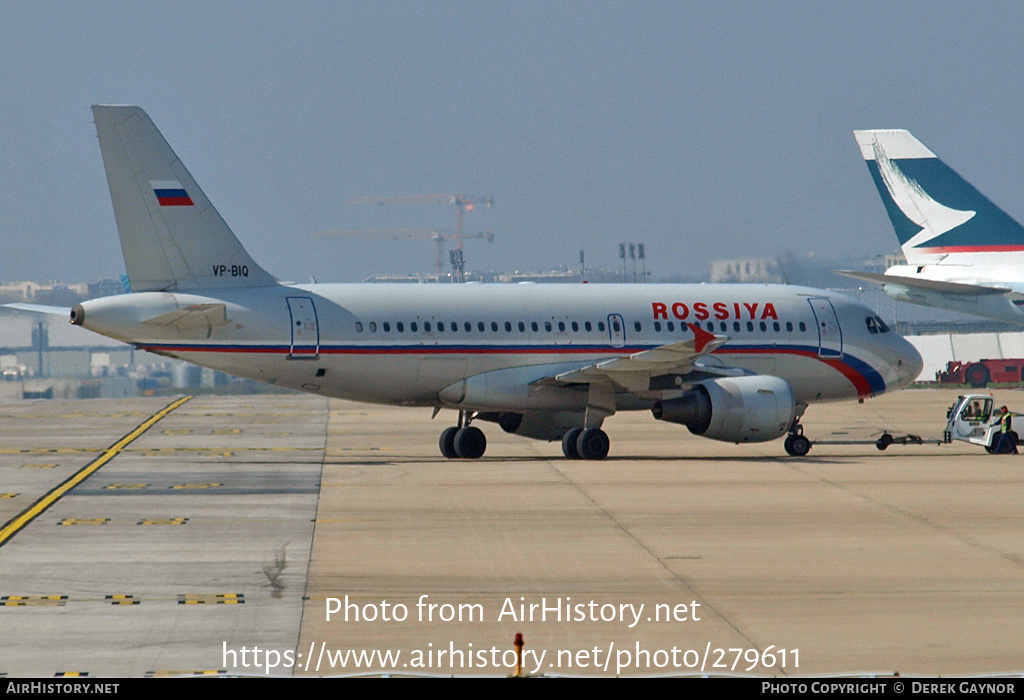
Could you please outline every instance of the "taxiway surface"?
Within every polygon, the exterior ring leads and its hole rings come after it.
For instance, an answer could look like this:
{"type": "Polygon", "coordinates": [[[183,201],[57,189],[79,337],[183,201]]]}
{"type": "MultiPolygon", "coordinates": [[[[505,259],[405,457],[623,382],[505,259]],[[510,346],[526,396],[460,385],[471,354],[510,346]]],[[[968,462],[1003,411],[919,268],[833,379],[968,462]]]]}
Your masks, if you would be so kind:
{"type": "MultiPolygon", "coordinates": [[[[13,677],[85,672],[92,676],[219,674],[352,675],[382,669],[426,675],[503,675],[510,672],[513,635],[524,634],[527,670],[553,675],[755,674],[791,676],[860,673],[955,675],[1024,671],[1024,507],[1024,460],[964,445],[893,446],[883,453],[867,442],[884,429],[938,437],[955,391],[919,389],[854,404],[812,405],[804,421],[812,440],[865,440],[863,445],[816,445],[804,459],[785,456],[781,442],[738,446],[707,441],[642,413],[616,415],[604,424],[613,446],[603,462],[567,461],[557,445],[522,439],[483,422],[489,449],[480,461],[443,460],[436,445],[446,414],[431,422],[429,410],[376,407],[297,395],[192,398],[159,421],[0,543],[0,672],[13,677]]],[[[12,402],[0,408],[0,522],[11,521],[172,401],[165,399],[12,402]]],[[[1024,394],[1003,390],[996,401],[1024,410],[1024,394]]]]}

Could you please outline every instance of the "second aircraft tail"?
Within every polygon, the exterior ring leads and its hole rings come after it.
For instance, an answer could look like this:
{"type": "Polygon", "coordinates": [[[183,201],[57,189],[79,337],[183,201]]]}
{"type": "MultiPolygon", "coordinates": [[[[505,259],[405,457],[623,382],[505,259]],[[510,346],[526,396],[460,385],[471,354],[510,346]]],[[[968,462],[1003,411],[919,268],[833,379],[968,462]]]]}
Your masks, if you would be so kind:
{"type": "Polygon", "coordinates": [[[1024,252],[1024,227],[985,197],[906,130],[867,130],[854,133],[907,260],[912,265],[934,264],[952,255],[962,263],[970,264],[970,254],[1024,252]]]}

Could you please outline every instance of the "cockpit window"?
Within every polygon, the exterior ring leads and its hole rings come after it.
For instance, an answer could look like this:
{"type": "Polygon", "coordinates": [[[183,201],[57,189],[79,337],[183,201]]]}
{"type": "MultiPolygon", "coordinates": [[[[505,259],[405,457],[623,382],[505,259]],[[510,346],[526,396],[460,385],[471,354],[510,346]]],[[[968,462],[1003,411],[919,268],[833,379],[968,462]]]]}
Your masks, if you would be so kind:
{"type": "Polygon", "coordinates": [[[873,334],[877,334],[879,331],[874,317],[866,317],[866,323],[869,333],[873,334]]]}
{"type": "Polygon", "coordinates": [[[878,326],[879,332],[883,333],[887,333],[890,329],[886,324],[881,318],[876,316],[875,320],[878,326]]]}

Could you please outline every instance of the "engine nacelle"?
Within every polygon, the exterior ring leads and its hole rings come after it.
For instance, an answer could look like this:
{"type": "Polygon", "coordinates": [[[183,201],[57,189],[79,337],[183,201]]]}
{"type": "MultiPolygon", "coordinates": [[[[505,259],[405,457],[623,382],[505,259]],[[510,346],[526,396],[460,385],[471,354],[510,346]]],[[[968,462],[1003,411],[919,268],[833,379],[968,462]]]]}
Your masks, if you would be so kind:
{"type": "Polygon", "coordinates": [[[476,417],[480,419],[498,423],[505,432],[535,439],[550,441],[561,440],[565,432],[573,428],[584,427],[584,413],[572,411],[543,411],[539,412],[515,413],[511,412],[491,413],[480,413],[476,417]]]}
{"type": "Polygon", "coordinates": [[[717,440],[736,443],[770,441],[786,435],[796,415],[796,405],[792,387],[781,378],[764,375],[748,376],[723,378],[701,382],[681,397],[657,402],[652,410],[654,418],[684,425],[694,434],[717,440]]]}

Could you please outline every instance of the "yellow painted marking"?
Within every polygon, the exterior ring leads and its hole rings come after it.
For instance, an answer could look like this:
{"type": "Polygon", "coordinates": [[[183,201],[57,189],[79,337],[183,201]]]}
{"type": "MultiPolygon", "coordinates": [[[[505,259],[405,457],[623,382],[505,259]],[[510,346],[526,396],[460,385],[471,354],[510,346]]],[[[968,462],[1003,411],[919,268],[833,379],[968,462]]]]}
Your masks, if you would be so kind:
{"type": "Polygon", "coordinates": [[[185,675],[192,676],[226,675],[226,670],[209,669],[207,670],[168,670],[148,671],[143,675],[147,678],[165,678],[185,675]]]}
{"type": "Polygon", "coordinates": [[[171,412],[189,400],[192,396],[186,396],[175,401],[163,408],[119,440],[102,454],[61,484],[38,500],[22,513],[6,523],[0,531],[0,546],[4,545],[13,535],[56,502],[60,498],[116,456],[129,444],[134,441],[171,412]]]}
{"type": "Polygon", "coordinates": [[[146,488],[149,484],[147,483],[117,483],[113,484],[110,484],[102,488],[109,490],[128,489],[137,490],[146,488]]]}
{"type": "Polygon", "coordinates": [[[0,498],[12,498],[16,497],[20,494],[19,493],[13,492],[10,492],[6,493],[0,493],[0,498]]]}
{"type": "Polygon", "coordinates": [[[177,517],[179,518],[161,519],[145,519],[141,520],[136,524],[141,525],[182,525],[187,523],[189,519],[186,517],[177,517]]]}
{"type": "Polygon", "coordinates": [[[169,429],[161,431],[163,434],[173,436],[189,435],[193,433],[192,429],[169,429]]]}
{"type": "Polygon", "coordinates": [[[215,604],[244,604],[244,594],[238,593],[226,593],[224,594],[182,594],[178,595],[178,603],[188,605],[215,604]]]}
{"type": "Polygon", "coordinates": [[[104,525],[111,521],[109,518],[79,519],[81,518],[64,518],[59,521],[58,525],[70,526],[71,525],[90,525],[95,526],[104,525]]]}
{"type": "Polygon", "coordinates": [[[63,672],[58,672],[54,674],[54,677],[87,677],[89,672],[79,671],[65,671],[63,672]]]}
{"type": "Polygon", "coordinates": [[[221,483],[187,483],[168,487],[171,489],[199,489],[217,487],[224,485],[221,483]]]}
{"type": "Polygon", "coordinates": [[[67,603],[68,596],[64,595],[33,595],[23,596],[15,595],[0,597],[0,605],[7,606],[63,606],[67,603]]]}
{"type": "Polygon", "coordinates": [[[106,595],[104,599],[110,601],[112,605],[138,605],[141,601],[135,599],[133,595],[127,594],[116,594],[112,595],[106,595]]]}
{"type": "Polygon", "coordinates": [[[234,435],[241,434],[241,429],[237,428],[232,428],[230,429],[217,429],[213,430],[211,434],[216,435],[234,435]]]}
{"type": "Polygon", "coordinates": [[[45,469],[50,469],[58,466],[57,463],[30,463],[22,465],[22,468],[45,469]]]}

